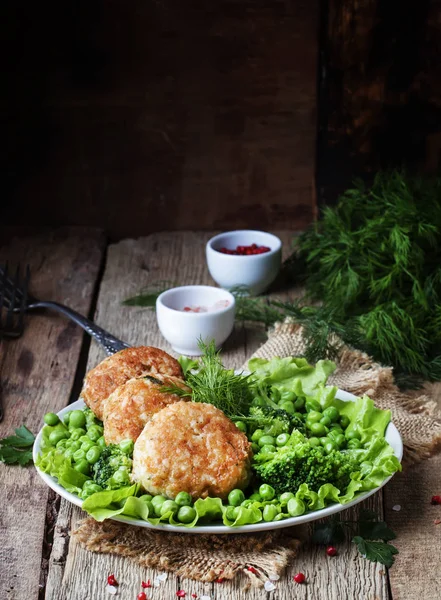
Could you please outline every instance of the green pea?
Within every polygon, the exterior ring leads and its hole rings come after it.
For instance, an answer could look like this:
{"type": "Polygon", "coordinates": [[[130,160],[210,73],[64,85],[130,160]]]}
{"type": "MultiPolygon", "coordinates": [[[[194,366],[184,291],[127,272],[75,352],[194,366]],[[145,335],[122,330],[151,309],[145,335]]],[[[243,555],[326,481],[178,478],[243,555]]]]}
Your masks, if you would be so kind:
{"type": "Polygon", "coordinates": [[[297,411],[305,406],[305,398],[303,397],[298,397],[294,402],[294,406],[297,411]]]}
{"type": "Polygon", "coordinates": [[[81,443],[81,449],[85,451],[86,452],[95,445],[93,441],[89,439],[88,440],[81,443]]]}
{"type": "Polygon", "coordinates": [[[322,436],[326,435],[326,426],[319,422],[312,422],[309,427],[311,431],[311,433],[315,436],[322,436]]]}
{"type": "Polygon", "coordinates": [[[335,422],[338,420],[339,416],[339,412],[336,407],[330,406],[323,411],[324,416],[326,416],[332,421],[330,422],[335,422]]]}
{"type": "Polygon", "coordinates": [[[274,519],[279,513],[280,512],[276,506],[272,505],[266,505],[263,510],[263,520],[267,522],[270,522],[274,520],[274,519]]]}
{"type": "Polygon", "coordinates": [[[257,396],[253,398],[252,403],[251,401],[252,406],[258,406],[263,407],[267,406],[267,403],[264,398],[260,397],[261,396],[257,396]]]}
{"type": "Polygon", "coordinates": [[[180,491],[175,498],[175,501],[177,505],[181,507],[184,506],[190,506],[192,503],[192,499],[191,495],[187,492],[183,491],[180,491]]]}
{"type": "Polygon", "coordinates": [[[338,434],[334,439],[335,442],[339,448],[343,446],[346,442],[346,439],[344,435],[342,434],[338,434]]]}
{"type": "Polygon", "coordinates": [[[250,499],[246,499],[242,501],[240,505],[241,506],[247,507],[251,505],[254,502],[250,499]]]}
{"type": "Polygon", "coordinates": [[[279,403],[281,399],[281,393],[279,389],[274,387],[272,387],[271,390],[271,396],[274,401],[274,402],[279,403]]]}
{"type": "Polygon", "coordinates": [[[230,521],[235,521],[239,513],[239,507],[237,507],[229,506],[228,508],[227,506],[226,512],[225,514],[227,519],[230,521]]]}
{"type": "Polygon", "coordinates": [[[235,424],[238,429],[244,433],[247,433],[247,427],[245,422],[241,421],[236,421],[235,424]]]}
{"type": "Polygon", "coordinates": [[[251,448],[254,454],[255,454],[260,452],[260,446],[256,443],[252,443],[251,446],[251,448]]]}
{"type": "Polygon", "coordinates": [[[179,507],[174,500],[167,500],[166,501],[162,503],[160,510],[160,516],[163,516],[168,513],[171,512],[174,514],[178,513],[179,507]]]}
{"type": "Polygon", "coordinates": [[[263,501],[264,500],[270,500],[274,499],[275,495],[275,491],[274,488],[267,484],[262,484],[259,488],[259,493],[263,501]]]}
{"type": "Polygon", "coordinates": [[[66,448],[66,449],[63,454],[65,459],[69,460],[73,459],[73,456],[74,450],[73,450],[70,448],[66,448]]]}
{"type": "Polygon", "coordinates": [[[97,446],[93,446],[87,451],[86,456],[86,460],[91,464],[95,464],[99,459],[101,455],[101,449],[97,446]]]}
{"type": "Polygon", "coordinates": [[[72,450],[74,452],[80,449],[81,447],[81,443],[78,441],[74,441],[76,440],[72,441],[71,442],[69,446],[72,450]]]}
{"type": "Polygon", "coordinates": [[[273,436],[268,435],[264,435],[260,437],[258,441],[259,446],[262,447],[266,445],[273,445],[275,444],[275,440],[273,436]]]}
{"type": "Polygon", "coordinates": [[[342,430],[336,429],[331,429],[328,434],[327,434],[330,439],[334,440],[338,437],[343,434],[342,430]]]}
{"type": "Polygon", "coordinates": [[[276,439],[276,445],[279,446],[285,446],[288,442],[290,438],[290,435],[287,433],[281,433],[283,434],[279,434],[276,439]]]}
{"type": "Polygon", "coordinates": [[[251,440],[253,442],[258,442],[260,438],[261,437],[265,435],[265,432],[261,429],[256,429],[252,435],[251,440]]]}
{"type": "Polygon", "coordinates": [[[81,437],[86,434],[86,430],[82,428],[75,428],[70,430],[70,436],[72,440],[77,441],[75,440],[80,440],[81,437]]]}
{"type": "Polygon", "coordinates": [[[59,416],[52,412],[49,412],[44,415],[44,421],[47,425],[52,426],[53,426],[57,425],[60,421],[59,416]]]}
{"type": "Polygon", "coordinates": [[[296,398],[296,395],[294,391],[286,390],[281,392],[281,401],[284,402],[288,401],[290,402],[294,402],[296,398]]]}
{"type": "Polygon", "coordinates": [[[345,432],[345,437],[348,441],[353,439],[360,440],[361,438],[361,433],[357,430],[359,429],[352,429],[348,430],[348,428],[345,432]]]}
{"type": "Polygon", "coordinates": [[[273,453],[274,453],[278,450],[277,449],[274,445],[268,444],[261,447],[260,452],[264,454],[273,453]]]}
{"type": "Polygon", "coordinates": [[[323,447],[326,454],[330,454],[333,451],[337,449],[335,442],[331,441],[328,441],[323,447]]]}
{"type": "Polygon", "coordinates": [[[322,417],[322,413],[314,410],[309,412],[306,418],[306,424],[310,429],[311,424],[316,423],[320,421],[322,417]]]}
{"type": "Polygon", "coordinates": [[[79,441],[84,442],[89,442],[91,441],[89,437],[86,435],[84,435],[79,438],[79,441]]]}
{"type": "Polygon", "coordinates": [[[249,498],[252,502],[261,502],[262,499],[259,493],[255,492],[256,493],[251,494],[249,498]]]}
{"type": "Polygon", "coordinates": [[[119,448],[126,454],[130,456],[133,454],[134,444],[133,440],[132,439],[128,439],[122,441],[118,444],[119,448]]]}
{"type": "Polygon", "coordinates": [[[295,497],[293,493],[291,492],[284,492],[279,496],[279,500],[281,504],[287,504],[289,501],[290,500],[295,497]]]}
{"type": "Polygon", "coordinates": [[[59,441],[63,439],[67,439],[69,436],[69,434],[67,430],[59,429],[55,429],[50,433],[49,438],[49,442],[52,446],[56,446],[59,441]]]}
{"type": "Polygon", "coordinates": [[[343,430],[339,425],[333,424],[329,430],[335,433],[342,434],[343,432],[343,430]]]}
{"type": "Polygon", "coordinates": [[[245,496],[242,490],[238,489],[233,489],[228,495],[228,503],[233,506],[238,506],[245,500],[245,496]]]}
{"type": "Polygon", "coordinates": [[[330,437],[325,436],[320,438],[320,443],[324,448],[324,445],[331,441],[330,437]]]}
{"type": "Polygon", "coordinates": [[[74,468],[77,471],[81,473],[86,475],[89,474],[90,468],[90,466],[87,460],[83,459],[75,463],[74,468]]]}
{"type": "Polygon", "coordinates": [[[295,413],[295,409],[294,404],[292,401],[284,401],[279,404],[279,408],[286,411],[288,413],[292,415],[295,413]]]}
{"type": "Polygon", "coordinates": [[[69,440],[67,438],[63,438],[57,442],[56,447],[59,448],[65,448],[67,443],[69,440]]]}
{"type": "Polygon", "coordinates": [[[345,429],[349,426],[350,422],[350,418],[345,415],[342,415],[340,418],[340,424],[343,429],[345,429]]]}
{"type": "Polygon", "coordinates": [[[104,436],[101,436],[96,442],[97,445],[102,449],[104,449],[106,446],[106,444],[104,436]]]}
{"type": "Polygon", "coordinates": [[[74,450],[73,458],[75,462],[81,461],[82,460],[86,458],[86,451],[81,448],[75,451],[74,450]]]}
{"type": "Polygon", "coordinates": [[[85,426],[86,422],[86,418],[83,411],[81,410],[73,410],[70,414],[69,425],[70,427],[75,428],[82,428],[85,426]]]}
{"type": "Polygon", "coordinates": [[[84,483],[83,489],[80,495],[81,499],[85,500],[85,499],[98,492],[103,491],[103,488],[97,484],[93,483],[94,482],[92,480],[88,480],[84,483]],[[86,483],[88,483],[88,481],[92,482],[89,486],[86,487],[86,483]]]}
{"type": "Polygon", "coordinates": [[[71,412],[73,411],[68,411],[70,412],[65,413],[62,418],[63,422],[66,426],[68,426],[70,418],[71,412]]]}
{"type": "Polygon", "coordinates": [[[290,516],[294,517],[302,515],[305,511],[306,510],[305,505],[303,501],[299,499],[294,497],[295,498],[290,499],[287,506],[288,512],[290,516]]]}
{"type": "Polygon", "coordinates": [[[354,439],[350,439],[347,443],[347,447],[350,449],[357,449],[361,448],[362,445],[360,440],[353,438],[354,439]]]}
{"type": "MultiPolygon", "coordinates": [[[[99,425],[92,425],[87,431],[87,436],[94,442],[96,442],[103,434],[103,428],[98,426],[99,425]]],[[[121,445],[125,442],[121,442],[119,445],[121,449],[122,449],[121,445]]],[[[132,444],[133,446],[133,441],[132,444]]]]}
{"type": "Polygon", "coordinates": [[[160,515],[160,508],[162,505],[167,499],[165,496],[161,495],[157,495],[153,497],[151,501],[154,508],[155,512],[159,517],[160,515]]]}
{"type": "Polygon", "coordinates": [[[305,419],[304,418],[304,415],[302,413],[298,412],[294,412],[293,416],[301,420],[305,419]]]}
{"type": "Polygon", "coordinates": [[[313,447],[316,447],[320,445],[320,440],[316,437],[312,437],[308,439],[309,444],[313,447]]]}
{"type": "Polygon", "coordinates": [[[112,477],[113,481],[119,484],[128,484],[130,479],[129,474],[126,467],[120,467],[113,475],[112,477]]]}
{"type": "Polygon", "coordinates": [[[308,413],[312,411],[321,412],[322,410],[320,403],[317,401],[312,399],[308,399],[310,400],[306,401],[305,408],[308,413]]]}
{"type": "Polygon", "coordinates": [[[320,420],[319,422],[324,425],[328,427],[331,425],[331,419],[327,416],[323,416],[320,420]]]}
{"type": "Polygon", "coordinates": [[[143,501],[144,502],[151,502],[153,497],[151,494],[146,494],[139,496],[139,499],[143,501]]]}
{"type": "Polygon", "coordinates": [[[197,515],[196,511],[193,507],[189,506],[181,506],[178,511],[177,516],[177,520],[182,523],[186,524],[190,524],[191,523],[195,520],[197,515]]]}

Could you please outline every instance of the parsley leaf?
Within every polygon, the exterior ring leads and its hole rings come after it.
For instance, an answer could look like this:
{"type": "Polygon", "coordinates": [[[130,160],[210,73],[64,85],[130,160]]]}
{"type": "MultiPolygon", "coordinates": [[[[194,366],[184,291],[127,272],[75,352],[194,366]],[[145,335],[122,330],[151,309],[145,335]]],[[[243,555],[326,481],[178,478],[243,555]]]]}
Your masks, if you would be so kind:
{"type": "Polygon", "coordinates": [[[379,521],[376,513],[370,510],[360,510],[358,521],[342,521],[336,518],[323,522],[315,527],[312,537],[312,541],[318,544],[329,545],[338,543],[345,540],[345,531],[349,530],[352,534],[357,533],[352,539],[362,556],[367,559],[374,562],[378,562],[390,568],[394,561],[394,555],[398,554],[398,550],[392,545],[385,543],[396,538],[395,533],[390,529],[384,521],[379,521]]]}
{"type": "Polygon", "coordinates": [[[398,550],[392,545],[382,542],[373,541],[364,539],[360,536],[355,536],[352,540],[356,545],[363,557],[373,562],[378,562],[390,568],[394,562],[394,555],[398,554],[398,550]]]}
{"type": "Polygon", "coordinates": [[[395,539],[396,537],[395,533],[390,529],[384,521],[359,521],[359,535],[363,538],[367,540],[378,540],[389,541],[395,539]]]}
{"type": "Polygon", "coordinates": [[[15,429],[15,435],[0,439],[0,462],[3,462],[7,464],[18,464],[24,467],[32,461],[32,448],[35,438],[31,431],[23,425],[15,429]]]}
{"type": "Polygon", "coordinates": [[[312,537],[312,541],[317,544],[329,545],[343,542],[345,539],[345,535],[343,523],[338,520],[334,519],[320,524],[315,527],[312,537]]]}

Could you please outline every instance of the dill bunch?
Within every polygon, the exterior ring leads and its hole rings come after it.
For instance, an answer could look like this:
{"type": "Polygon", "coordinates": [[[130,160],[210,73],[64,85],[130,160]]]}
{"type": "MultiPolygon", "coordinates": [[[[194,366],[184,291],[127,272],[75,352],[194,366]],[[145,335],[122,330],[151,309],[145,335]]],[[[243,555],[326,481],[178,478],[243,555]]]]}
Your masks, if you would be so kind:
{"type": "Polygon", "coordinates": [[[302,275],[308,299],[322,302],[324,312],[331,316],[329,327],[345,341],[368,352],[380,362],[393,365],[398,373],[410,373],[437,380],[441,377],[441,181],[408,176],[403,172],[378,173],[370,187],[359,181],[341,196],[336,208],[325,208],[322,220],[299,237],[297,245],[297,275],[302,275]]]}
{"type": "Polygon", "coordinates": [[[191,389],[191,394],[175,386],[164,388],[164,391],[176,394],[181,397],[190,396],[194,402],[209,403],[222,410],[228,417],[247,414],[253,397],[249,377],[224,368],[219,354],[216,350],[214,340],[207,344],[200,340],[198,344],[203,353],[200,359],[200,366],[198,370],[188,371],[186,375],[186,383],[191,389]]]}

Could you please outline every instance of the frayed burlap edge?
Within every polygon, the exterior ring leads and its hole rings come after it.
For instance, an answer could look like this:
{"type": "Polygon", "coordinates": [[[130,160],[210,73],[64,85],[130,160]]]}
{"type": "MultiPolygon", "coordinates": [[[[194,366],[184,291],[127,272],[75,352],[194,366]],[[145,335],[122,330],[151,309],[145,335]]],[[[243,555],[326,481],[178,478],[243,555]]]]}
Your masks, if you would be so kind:
{"type": "MultiPolygon", "coordinates": [[[[334,341],[339,345],[339,351],[336,359],[337,369],[329,379],[329,383],[358,396],[368,394],[379,408],[391,410],[392,418],[402,437],[405,449],[404,459],[406,463],[418,461],[429,457],[441,450],[441,414],[436,402],[426,394],[405,393],[399,390],[394,382],[392,368],[383,366],[373,361],[368,355],[345,345],[336,338],[334,341]]],[[[264,358],[298,356],[304,354],[305,346],[302,327],[288,320],[276,324],[269,334],[268,341],[257,350],[253,357],[264,358]]]]}
{"type": "Polygon", "coordinates": [[[212,582],[219,578],[232,579],[239,573],[243,573],[248,577],[246,587],[261,587],[271,574],[281,575],[288,564],[297,554],[301,542],[289,535],[289,529],[282,532],[277,531],[259,534],[230,534],[221,536],[193,534],[189,542],[189,534],[171,533],[141,528],[109,520],[98,522],[91,518],[86,518],[78,523],[72,534],[74,540],[89,551],[124,556],[142,566],[173,572],[175,575],[204,582],[212,582]]]}

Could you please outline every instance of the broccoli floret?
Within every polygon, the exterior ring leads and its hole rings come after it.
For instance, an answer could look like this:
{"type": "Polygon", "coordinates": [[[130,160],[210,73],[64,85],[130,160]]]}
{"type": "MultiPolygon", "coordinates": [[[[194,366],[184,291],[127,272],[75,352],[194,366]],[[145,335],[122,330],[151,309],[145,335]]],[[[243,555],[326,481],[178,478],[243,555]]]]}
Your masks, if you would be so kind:
{"type": "Polygon", "coordinates": [[[92,467],[93,477],[95,483],[106,489],[118,489],[125,486],[130,485],[130,477],[132,466],[132,460],[118,445],[109,445],[103,451],[99,459],[92,467]]]}
{"type": "Polygon", "coordinates": [[[295,493],[303,482],[308,484],[309,489],[316,492],[325,483],[331,483],[343,493],[350,481],[350,474],[358,469],[356,464],[350,456],[335,449],[326,455],[321,448],[313,447],[307,442],[293,446],[288,445],[281,448],[275,453],[266,456],[267,460],[261,464],[257,462],[253,466],[263,483],[268,483],[275,489],[278,494],[289,492],[295,493]]]}
{"type": "Polygon", "coordinates": [[[264,430],[266,434],[275,437],[282,433],[291,433],[294,428],[304,432],[304,424],[302,420],[282,409],[275,409],[268,406],[260,407],[250,407],[249,412],[249,416],[241,419],[246,422],[249,426],[251,433],[256,429],[260,429],[264,430]]]}

